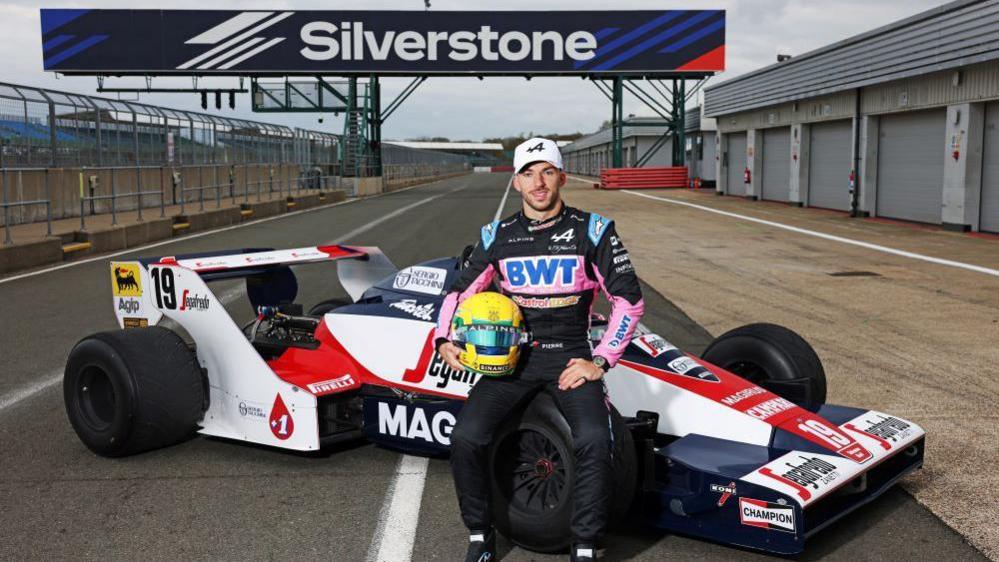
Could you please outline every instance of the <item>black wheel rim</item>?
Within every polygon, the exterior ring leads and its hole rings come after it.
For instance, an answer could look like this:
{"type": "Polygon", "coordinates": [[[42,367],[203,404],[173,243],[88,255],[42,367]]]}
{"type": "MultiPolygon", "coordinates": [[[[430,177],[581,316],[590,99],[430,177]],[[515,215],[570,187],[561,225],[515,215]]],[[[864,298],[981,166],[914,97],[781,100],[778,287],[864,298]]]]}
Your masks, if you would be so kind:
{"type": "Polygon", "coordinates": [[[91,365],[84,368],[77,381],[76,390],[77,397],[83,419],[89,426],[98,431],[108,430],[114,421],[117,401],[113,385],[107,373],[99,367],[91,365]]]}
{"type": "Polygon", "coordinates": [[[741,377],[755,384],[759,385],[768,379],[767,374],[761,366],[755,363],[747,361],[738,361],[724,367],[724,369],[741,377]]]}
{"type": "Polygon", "coordinates": [[[533,514],[541,514],[557,509],[567,497],[568,477],[566,463],[566,452],[544,433],[530,429],[522,429],[512,433],[503,440],[497,452],[497,480],[501,491],[511,505],[521,511],[533,514]]]}

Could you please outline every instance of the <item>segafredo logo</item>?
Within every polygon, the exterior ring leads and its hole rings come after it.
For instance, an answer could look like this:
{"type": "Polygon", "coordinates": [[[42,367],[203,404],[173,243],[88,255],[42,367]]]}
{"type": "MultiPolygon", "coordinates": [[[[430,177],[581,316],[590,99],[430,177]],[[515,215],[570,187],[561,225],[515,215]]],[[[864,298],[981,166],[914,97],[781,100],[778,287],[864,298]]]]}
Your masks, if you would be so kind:
{"type": "Polygon", "coordinates": [[[205,45],[214,45],[210,49],[176,67],[178,69],[227,70],[259,54],[284,41],[286,37],[269,37],[261,32],[294,14],[294,12],[243,12],[187,40],[184,44],[205,45]]]}
{"type": "Polygon", "coordinates": [[[346,61],[384,61],[394,57],[403,61],[415,61],[447,59],[464,62],[479,59],[487,61],[521,61],[529,58],[534,61],[562,61],[568,59],[575,61],[585,61],[594,57],[598,39],[591,32],[580,30],[564,35],[558,31],[535,31],[530,34],[518,31],[496,32],[487,24],[473,30],[445,31],[365,31],[363,21],[347,21],[336,23],[325,21],[312,21],[301,27],[300,38],[307,46],[299,51],[305,58],[315,61],[327,61],[335,59],[346,61]]]}

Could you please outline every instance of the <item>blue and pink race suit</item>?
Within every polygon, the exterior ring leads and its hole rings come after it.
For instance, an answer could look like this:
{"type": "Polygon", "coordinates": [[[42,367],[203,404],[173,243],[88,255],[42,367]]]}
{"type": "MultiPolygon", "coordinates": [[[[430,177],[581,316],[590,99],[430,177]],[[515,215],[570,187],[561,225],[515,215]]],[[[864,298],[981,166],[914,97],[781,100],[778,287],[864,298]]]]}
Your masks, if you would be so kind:
{"type": "Polygon", "coordinates": [[[490,289],[494,282],[520,306],[533,343],[522,353],[515,374],[503,378],[481,377],[470,393],[451,436],[451,464],[463,521],[470,530],[482,533],[492,527],[488,450],[498,426],[539,392],[548,392],[563,415],[572,431],[576,475],[572,491],[571,531],[574,543],[593,544],[599,541],[606,527],[610,494],[613,483],[611,419],[603,382],[587,382],[572,390],[560,390],[556,382],[571,358],[590,359],[590,313],[598,291],[602,292],[612,305],[608,328],[592,354],[602,356],[613,366],[626,349],[644,309],[641,290],[629,256],[609,219],[564,206],[556,216],[544,221],[532,221],[521,214],[482,227],[481,239],[441,307],[436,334],[438,344],[449,335],[450,323],[459,302],[478,292],[490,289]]]}
{"type": "MultiPolygon", "coordinates": [[[[564,206],[558,215],[537,223],[519,213],[502,221],[496,221],[483,227],[480,240],[469,257],[468,263],[444,300],[439,317],[436,340],[449,337],[450,322],[459,303],[475,293],[490,289],[494,281],[498,281],[500,291],[513,299],[521,309],[533,343],[524,359],[525,367],[530,367],[528,356],[544,359],[543,363],[555,363],[559,357],[590,359],[589,339],[590,315],[598,290],[610,301],[612,309],[605,334],[591,354],[604,357],[612,367],[626,349],[644,309],[641,291],[631,260],[610,219],[564,206]]],[[[558,378],[561,371],[540,374],[532,367],[533,375],[558,378]]]]}

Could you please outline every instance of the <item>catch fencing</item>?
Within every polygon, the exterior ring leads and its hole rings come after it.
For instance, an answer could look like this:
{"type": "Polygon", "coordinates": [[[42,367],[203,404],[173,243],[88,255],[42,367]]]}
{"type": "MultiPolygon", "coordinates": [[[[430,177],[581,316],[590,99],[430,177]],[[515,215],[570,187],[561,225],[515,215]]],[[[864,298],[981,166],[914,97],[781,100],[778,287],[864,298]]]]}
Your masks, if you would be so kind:
{"type": "MultiPolygon", "coordinates": [[[[351,193],[354,182],[341,182],[342,139],[340,135],[144,104],[4,83],[0,83],[0,219],[5,228],[4,243],[11,243],[9,225],[47,221],[50,235],[52,220],[103,213],[114,213],[177,205],[188,208],[261,198],[263,194],[284,193],[345,188],[351,193]]],[[[390,183],[448,174],[468,169],[468,160],[464,156],[384,145],[382,163],[384,182],[390,183]]]]}

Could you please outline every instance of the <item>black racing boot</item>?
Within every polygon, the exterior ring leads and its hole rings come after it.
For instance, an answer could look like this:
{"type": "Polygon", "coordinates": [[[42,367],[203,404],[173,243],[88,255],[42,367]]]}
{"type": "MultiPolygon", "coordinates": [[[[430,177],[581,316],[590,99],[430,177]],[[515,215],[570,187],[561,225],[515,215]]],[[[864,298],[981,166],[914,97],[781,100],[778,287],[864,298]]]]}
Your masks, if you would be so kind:
{"type": "Polygon", "coordinates": [[[577,543],[572,545],[570,552],[570,562],[596,562],[598,555],[598,550],[595,544],[587,543],[577,543]]]}
{"type": "Polygon", "coordinates": [[[470,542],[466,556],[465,562],[493,562],[496,558],[496,535],[494,529],[490,529],[486,531],[479,531],[471,530],[469,538],[470,542]]]}

